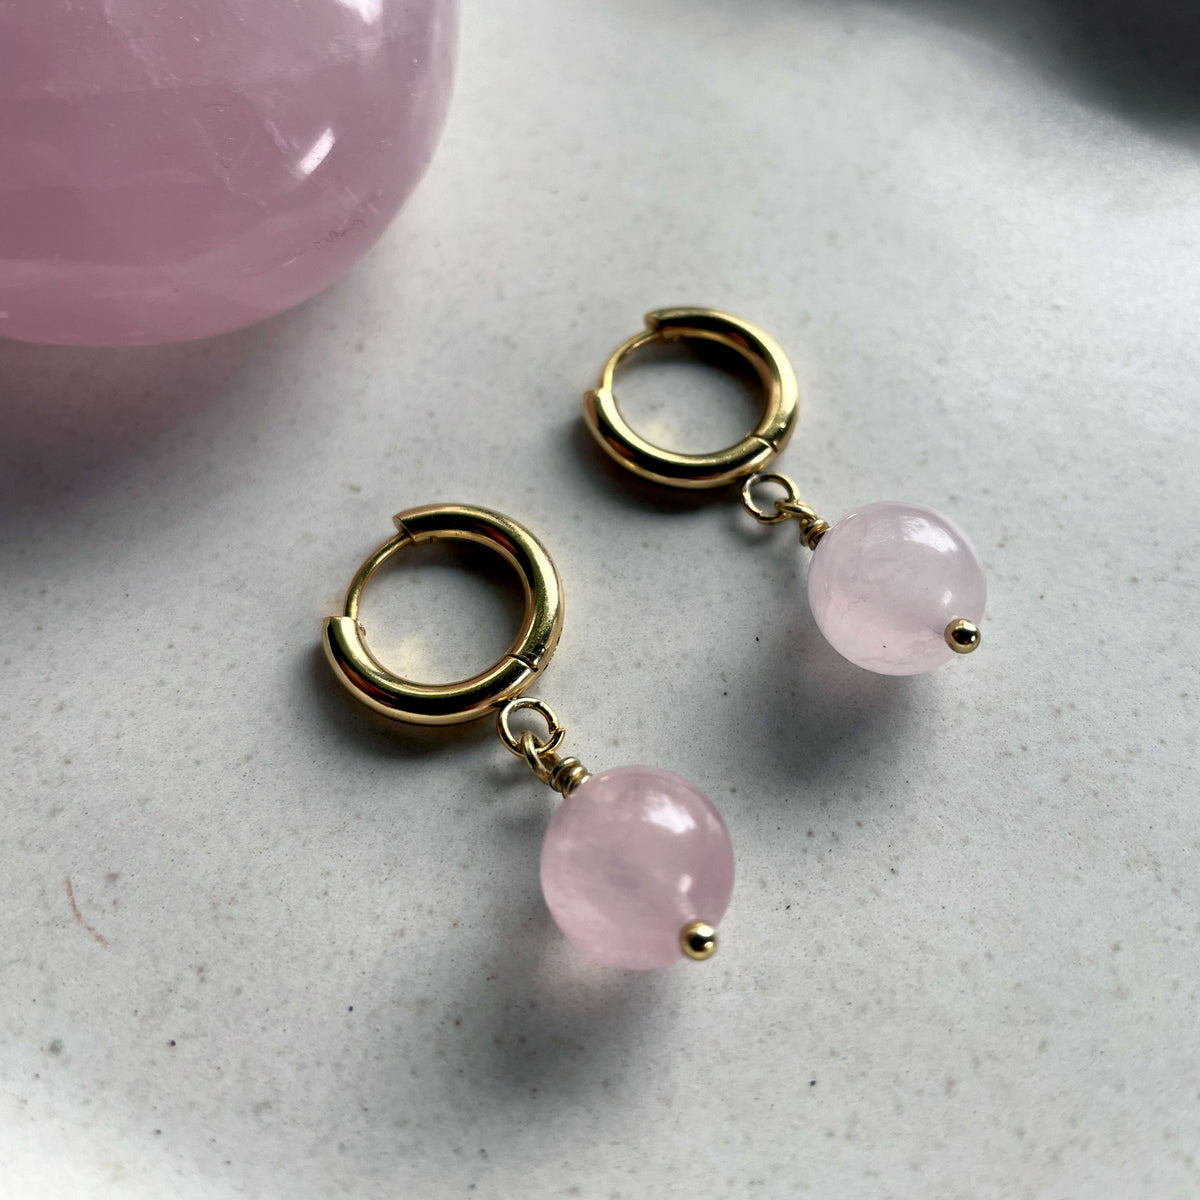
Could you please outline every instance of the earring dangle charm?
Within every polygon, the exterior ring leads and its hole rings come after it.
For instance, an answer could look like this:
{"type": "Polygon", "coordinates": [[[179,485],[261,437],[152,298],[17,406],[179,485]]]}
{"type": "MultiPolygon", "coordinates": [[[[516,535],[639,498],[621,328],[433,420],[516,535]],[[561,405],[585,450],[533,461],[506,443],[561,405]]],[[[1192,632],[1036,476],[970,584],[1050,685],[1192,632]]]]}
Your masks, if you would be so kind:
{"type": "Polygon", "coordinates": [[[398,533],[369,556],[350,583],[343,613],[325,620],[323,647],[336,676],[359,701],[388,718],[415,725],[452,725],[495,714],[499,739],[511,753],[525,760],[535,777],[564,797],[550,820],[541,853],[541,881],[546,902],[559,929],[590,958],[609,966],[636,970],[667,966],[683,957],[701,961],[712,956],[717,946],[716,926],[728,906],[733,886],[733,853],[725,823],[707,796],[681,777],[659,768],[627,765],[592,775],[577,758],[558,755],[566,732],[546,702],[524,694],[549,663],[564,624],[562,584],[547,551],[527,529],[501,513],[465,505],[431,505],[406,510],[394,518],[398,533]],[[424,543],[456,539],[476,543],[498,552],[520,575],[526,600],[524,619],[512,646],[496,664],[470,679],[443,685],[420,684],[396,676],[370,653],[357,615],[363,591],[377,569],[401,550],[424,543]],[[514,717],[527,709],[547,725],[544,737],[514,726],[514,717]]]}
{"type": "Polygon", "coordinates": [[[928,671],[979,646],[986,597],[983,567],[968,538],[952,520],[926,506],[902,502],[867,503],[831,526],[800,498],[798,486],[787,476],[766,470],[793,435],[798,411],[798,390],[793,369],[777,342],[751,323],[713,309],[680,307],[653,311],[645,316],[646,328],[617,347],[604,366],[598,388],[585,394],[584,413],[589,430],[610,457],[637,476],[669,487],[706,490],[740,482],[743,507],[765,525],[796,520],[802,542],[814,553],[808,572],[808,599],[818,627],[836,651],[857,665],[882,674],[907,675],[928,671]],[[683,341],[712,341],[740,354],[755,369],[765,391],[764,413],[756,427],[736,445],[714,453],[692,455],[663,450],[638,435],[622,417],[613,390],[614,373],[623,360],[642,346],[683,341]],[[766,508],[756,498],[772,485],[783,492],[766,508]]]}

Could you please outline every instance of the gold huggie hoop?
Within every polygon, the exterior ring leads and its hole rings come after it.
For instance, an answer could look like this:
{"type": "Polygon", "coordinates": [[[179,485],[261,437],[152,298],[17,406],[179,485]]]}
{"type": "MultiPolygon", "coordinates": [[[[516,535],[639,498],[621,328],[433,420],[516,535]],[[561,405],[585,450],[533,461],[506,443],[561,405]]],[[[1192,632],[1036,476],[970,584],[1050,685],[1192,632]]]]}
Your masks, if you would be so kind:
{"type": "Polygon", "coordinates": [[[798,410],[798,390],[794,371],[777,342],[759,328],[739,318],[713,309],[679,307],[652,311],[645,316],[647,329],[626,340],[610,357],[603,370],[599,387],[585,395],[585,419],[594,437],[613,459],[639,476],[667,486],[691,489],[718,488],[765,467],[785,447],[794,429],[798,410]],[[656,446],[637,435],[620,413],[612,388],[616,367],[642,345],[680,340],[716,341],[740,354],[756,369],[765,389],[765,412],[755,428],[734,446],[707,455],[679,454],[656,446]]]}
{"type": "Polygon", "coordinates": [[[404,511],[393,518],[399,534],[378,548],[360,567],[347,592],[344,615],[327,618],[323,642],[326,655],[338,678],[360,701],[389,718],[424,725],[448,725],[466,722],[487,714],[525,691],[549,662],[561,634],[563,619],[562,586],[553,562],[539,541],[518,522],[491,510],[465,505],[427,505],[404,511]],[[366,646],[363,630],[357,619],[362,591],[379,567],[404,548],[442,539],[469,541],[498,551],[514,568],[522,580],[526,604],[522,626],[510,650],[492,667],[469,679],[442,685],[419,684],[398,677],[377,661],[366,646]]]}

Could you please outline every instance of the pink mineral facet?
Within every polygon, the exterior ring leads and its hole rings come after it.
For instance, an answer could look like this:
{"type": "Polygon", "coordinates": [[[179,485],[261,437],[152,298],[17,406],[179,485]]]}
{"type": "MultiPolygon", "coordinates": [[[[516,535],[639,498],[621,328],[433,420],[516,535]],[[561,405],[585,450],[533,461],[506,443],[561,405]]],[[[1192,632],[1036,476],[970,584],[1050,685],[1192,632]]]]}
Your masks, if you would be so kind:
{"type": "Polygon", "coordinates": [[[450,94],[455,38],[456,0],[25,0],[0,6],[0,336],[52,343],[134,344],[198,338],[247,324],[301,302],[334,280],[373,243],[424,172],[441,127],[450,94]]]}
{"type": "Polygon", "coordinates": [[[591,959],[607,965],[631,970],[668,966],[681,958],[680,934],[684,927],[697,919],[716,927],[728,904],[733,887],[733,855],[728,832],[719,813],[705,795],[679,775],[653,767],[631,766],[604,771],[584,782],[554,813],[544,840],[541,858],[541,882],[550,911],[562,931],[591,959]]]}
{"type": "Polygon", "coordinates": [[[808,593],[811,610],[824,636],[839,653],[861,667],[884,674],[905,675],[927,671],[955,656],[945,640],[945,627],[957,618],[980,624],[985,609],[986,583],[982,566],[966,535],[948,518],[927,507],[900,501],[869,504],[839,521],[819,540],[809,567],[808,593]]]}

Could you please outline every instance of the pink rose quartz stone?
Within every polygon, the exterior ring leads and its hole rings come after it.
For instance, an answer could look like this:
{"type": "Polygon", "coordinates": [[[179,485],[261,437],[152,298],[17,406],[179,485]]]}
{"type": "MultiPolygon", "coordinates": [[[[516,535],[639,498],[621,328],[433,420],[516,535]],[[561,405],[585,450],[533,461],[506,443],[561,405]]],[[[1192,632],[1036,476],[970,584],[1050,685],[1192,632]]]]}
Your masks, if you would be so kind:
{"type": "Polygon", "coordinates": [[[595,774],[566,798],[552,816],[541,851],[541,882],[550,912],[565,935],[588,957],[609,967],[647,969],[669,966],[683,957],[679,936],[686,925],[698,919],[715,927],[729,905],[735,868],[730,838],[721,816],[708,798],[685,779],[668,771],[644,766],[628,766],[595,774]]]}
{"type": "Polygon", "coordinates": [[[238,327],[293,306],[331,283],[374,242],[425,171],[443,122],[451,89],[456,23],[456,0],[22,0],[0,6],[0,336],[52,343],[139,344],[198,338],[238,327]]]}
{"type": "Polygon", "coordinates": [[[881,502],[867,505],[839,521],[819,540],[809,567],[808,592],[810,607],[820,629],[835,650],[857,665],[882,674],[907,675],[927,671],[956,656],[945,641],[945,627],[958,618],[980,625],[986,603],[986,582],[982,565],[966,535],[948,518],[927,507],[903,502],[881,502]]]}

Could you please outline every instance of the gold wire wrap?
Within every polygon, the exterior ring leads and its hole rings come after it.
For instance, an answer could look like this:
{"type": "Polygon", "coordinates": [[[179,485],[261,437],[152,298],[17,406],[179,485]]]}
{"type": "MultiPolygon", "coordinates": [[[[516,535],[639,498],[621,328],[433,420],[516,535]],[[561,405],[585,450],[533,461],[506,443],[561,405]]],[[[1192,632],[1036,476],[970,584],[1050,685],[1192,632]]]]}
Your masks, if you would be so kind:
{"type": "Polygon", "coordinates": [[[801,501],[796,483],[790,477],[774,472],[759,472],[748,476],[742,481],[741,502],[748,513],[761,523],[770,525],[793,519],[798,522],[801,540],[813,551],[823,535],[830,528],[829,524],[820,518],[812,508],[801,501]],[[764,509],[754,499],[753,492],[756,487],[768,483],[774,483],[784,488],[786,495],[774,501],[773,510],[764,509]]]}
{"type": "Polygon", "coordinates": [[[532,772],[539,781],[566,797],[590,777],[590,773],[576,757],[560,758],[556,751],[565,736],[565,731],[551,707],[537,698],[520,698],[509,700],[497,713],[497,732],[506,749],[518,757],[523,757],[532,772]],[[517,733],[511,727],[511,716],[524,709],[537,712],[547,724],[547,737],[539,740],[532,731],[527,729],[517,733]]]}

